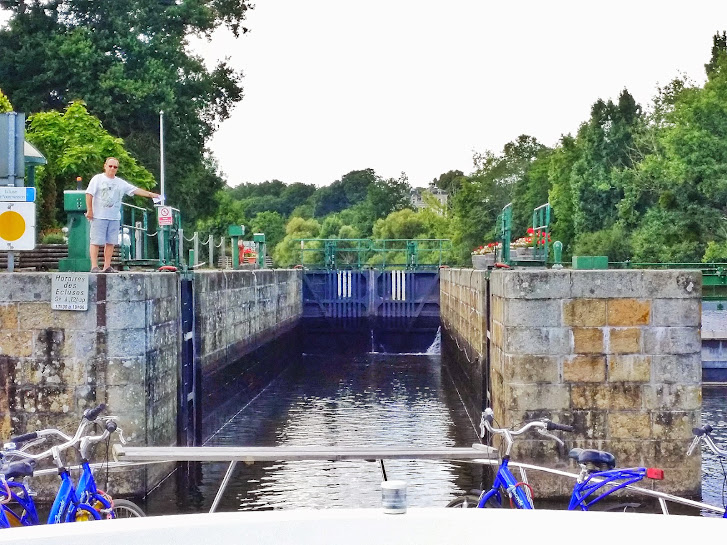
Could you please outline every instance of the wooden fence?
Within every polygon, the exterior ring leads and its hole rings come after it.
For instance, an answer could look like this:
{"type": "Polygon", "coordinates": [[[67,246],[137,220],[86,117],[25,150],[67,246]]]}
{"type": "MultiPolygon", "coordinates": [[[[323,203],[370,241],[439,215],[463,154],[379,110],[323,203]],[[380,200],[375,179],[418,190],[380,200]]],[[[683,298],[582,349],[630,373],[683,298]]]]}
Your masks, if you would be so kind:
{"type": "MultiPolygon", "coordinates": [[[[61,259],[68,257],[68,247],[64,244],[38,244],[34,250],[20,251],[14,251],[14,266],[16,270],[33,270],[40,271],[57,270],[61,259]]],[[[8,261],[8,252],[0,252],[0,269],[7,269],[8,261]]],[[[111,263],[118,268],[120,264],[119,247],[116,245],[111,263]]],[[[102,261],[102,249],[99,256],[99,261],[102,261]]]]}

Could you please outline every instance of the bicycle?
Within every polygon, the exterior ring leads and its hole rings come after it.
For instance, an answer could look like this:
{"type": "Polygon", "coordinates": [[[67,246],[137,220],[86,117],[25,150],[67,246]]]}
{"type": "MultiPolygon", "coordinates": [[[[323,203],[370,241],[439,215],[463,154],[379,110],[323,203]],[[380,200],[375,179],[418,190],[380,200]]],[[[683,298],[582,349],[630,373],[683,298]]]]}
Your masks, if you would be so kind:
{"type": "Polygon", "coordinates": [[[35,462],[52,456],[57,467],[61,482],[48,517],[48,524],[133,516],[145,516],[140,507],[127,500],[115,500],[97,488],[89,460],[89,451],[92,446],[106,439],[117,430],[123,443],[123,434],[112,417],[106,417],[103,433],[97,436],[84,435],[86,427],[94,422],[106,406],[102,404],[95,408],[86,411],[75,435],[71,437],[56,429],[41,430],[16,437],[6,444],[1,454],[3,458],[21,458],[25,460],[7,463],[0,472],[0,482],[5,488],[5,494],[0,490],[3,500],[0,504],[0,527],[33,525],[39,523],[37,511],[26,481],[21,483],[6,479],[22,477],[26,480],[33,475],[35,462]],[[69,470],[65,467],[60,453],[79,444],[82,473],[75,487],[72,481],[69,470]],[[58,436],[66,442],[38,454],[32,454],[26,451],[31,446],[43,441],[49,436],[58,436]],[[18,506],[17,512],[7,505],[11,501],[18,506]]]}
{"type": "MultiPolygon", "coordinates": [[[[721,459],[727,458],[727,450],[719,448],[714,442],[711,434],[714,429],[711,425],[705,424],[704,426],[691,429],[694,437],[687,451],[687,456],[691,456],[699,443],[702,442],[710,450],[721,459]]],[[[727,482],[727,471],[726,473],[723,464],[722,468],[725,475],[725,479],[727,482]]],[[[726,509],[722,518],[727,518],[727,509],[726,509]]],[[[724,488],[723,490],[723,501],[724,499],[724,488]]]]}
{"type": "MultiPolygon", "coordinates": [[[[485,431],[503,436],[505,443],[505,452],[500,463],[491,489],[477,494],[467,494],[450,501],[447,507],[475,508],[501,507],[505,494],[509,497],[511,505],[519,509],[534,509],[532,489],[526,481],[519,481],[509,470],[510,453],[516,436],[534,428],[539,434],[554,440],[563,446],[563,440],[548,432],[556,430],[570,432],[575,431],[572,426],[555,423],[547,419],[530,422],[517,430],[493,428],[494,415],[491,409],[487,408],[482,415],[481,428],[481,435],[485,437],[485,431]]],[[[570,450],[569,457],[577,461],[581,469],[573,489],[567,510],[579,510],[588,511],[591,507],[613,493],[645,478],[663,480],[663,471],[655,468],[637,468],[615,469],[616,461],[611,453],[590,449],[575,448],[570,450]]],[[[622,504],[606,510],[621,510],[625,508],[633,508],[637,504],[622,504]]]]}
{"type": "Polygon", "coordinates": [[[541,435],[554,439],[562,445],[561,439],[547,432],[556,430],[572,432],[574,427],[556,423],[546,419],[530,422],[517,430],[493,428],[494,414],[491,408],[487,408],[483,413],[481,423],[481,436],[485,437],[485,431],[502,436],[505,443],[505,451],[502,457],[490,490],[483,491],[479,494],[467,494],[454,499],[446,507],[473,507],[480,508],[501,507],[504,496],[508,496],[512,504],[519,509],[534,509],[532,498],[532,489],[527,482],[518,480],[509,469],[510,453],[516,436],[521,435],[529,430],[534,429],[541,435]]]}

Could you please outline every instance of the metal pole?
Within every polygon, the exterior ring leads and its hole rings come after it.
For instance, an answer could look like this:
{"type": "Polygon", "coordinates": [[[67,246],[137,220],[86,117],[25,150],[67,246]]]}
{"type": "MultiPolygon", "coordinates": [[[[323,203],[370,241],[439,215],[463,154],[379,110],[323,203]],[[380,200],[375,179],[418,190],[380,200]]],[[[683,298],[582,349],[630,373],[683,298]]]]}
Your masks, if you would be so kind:
{"type": "Polygon", "coordinates": [[[184,254],[183,244],[184,242],[184,232],[181,226],[178,230],[178,245],[177,249],[178,265],[182,266],[184,254]]]}
{"type": "Polygon", "coordinates": [[[8,112],[8,186],[15,186],[16,156],[16,151],[15,147],[16,141],[16,112],[8,112]]]}
{"type": "Polygon", "coordinates": [[[211,508],[209,512],[214,513],[220,501],[233,473],[237,463],[236,461],[231,461],[218,491],[213,501],[211,508]]]}
{"type": "Polygon", "coordinates": [[[160,186],[161,200],[160,202],[162,206],[165,204],[165,173],[164,150],[164,112],[160,110],[159,114],[160,118],[160,186]]]}
{"type": "Polygon", "coordinates": [[[190,266],[196,266],[198,263],[199,257],[198,259],[199,253],[199,233],[195,232],[193,239],[194,261],[193,263],[190,263],[190,266]]]}
{"type": "Polygon", "coordinates": [[[209,244],[209,267],[211,268],[215,268],[214,261],[214,237],[211,233],[208,240],[209,244]]]}

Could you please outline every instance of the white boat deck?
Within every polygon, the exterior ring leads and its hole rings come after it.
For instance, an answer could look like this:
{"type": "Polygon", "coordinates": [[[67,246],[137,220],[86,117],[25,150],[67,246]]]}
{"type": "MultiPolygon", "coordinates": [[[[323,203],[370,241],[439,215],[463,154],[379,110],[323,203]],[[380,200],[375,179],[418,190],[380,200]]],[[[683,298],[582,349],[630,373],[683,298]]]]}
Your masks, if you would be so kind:
{"type": "Polygon", "coordinates": [[[553,511],[542,510],[411,508],[404,514],[386,514],[379,509],[290,510],[180,515],[41,526],[3,530],[0,539],[1,543],[30,545],[56,543],[71,543],[75,545],[157,545],[161,544],[188,545],[237,543],[263,545],[341,545],[432,544],[524,541],[540,545],[561,544],[566,540],[587,542],[591,545],[612,545],[615,541],[667,543],[721,540],[725,526],[724,519],[680,516],[666,517],[652,514],[553,511]]]}

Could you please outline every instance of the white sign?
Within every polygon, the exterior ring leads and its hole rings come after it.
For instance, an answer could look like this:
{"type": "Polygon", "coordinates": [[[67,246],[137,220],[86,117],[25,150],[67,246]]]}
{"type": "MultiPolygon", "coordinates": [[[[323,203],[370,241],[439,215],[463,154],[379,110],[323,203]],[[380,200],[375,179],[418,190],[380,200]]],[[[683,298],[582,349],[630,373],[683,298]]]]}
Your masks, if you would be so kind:
{"type": "Polygon", "coordinates": [[[172,218],[172,208],[165,206],[161,206],[157,208],[158,212],[158,226],[168,225],[173,225],[172,218]]]}
{"type": "Polygon", "coordinates": [[[88,309],[88,301],[89,273],[54,273],[52,279],[51,309],[56,310],[61,310],[84,311],[88,309]]]}
{"type": "Polygon", "coordinates": [[[5,186],[0,188],[0,202],[35,202],[36,190],[34,187],[9,187],[5,186]]]}
{"type": "Polygon", "coordinates": [[[35,203],[31,202],[0,202],[0,251],[31,250],[35,249],[35,203]]]}

